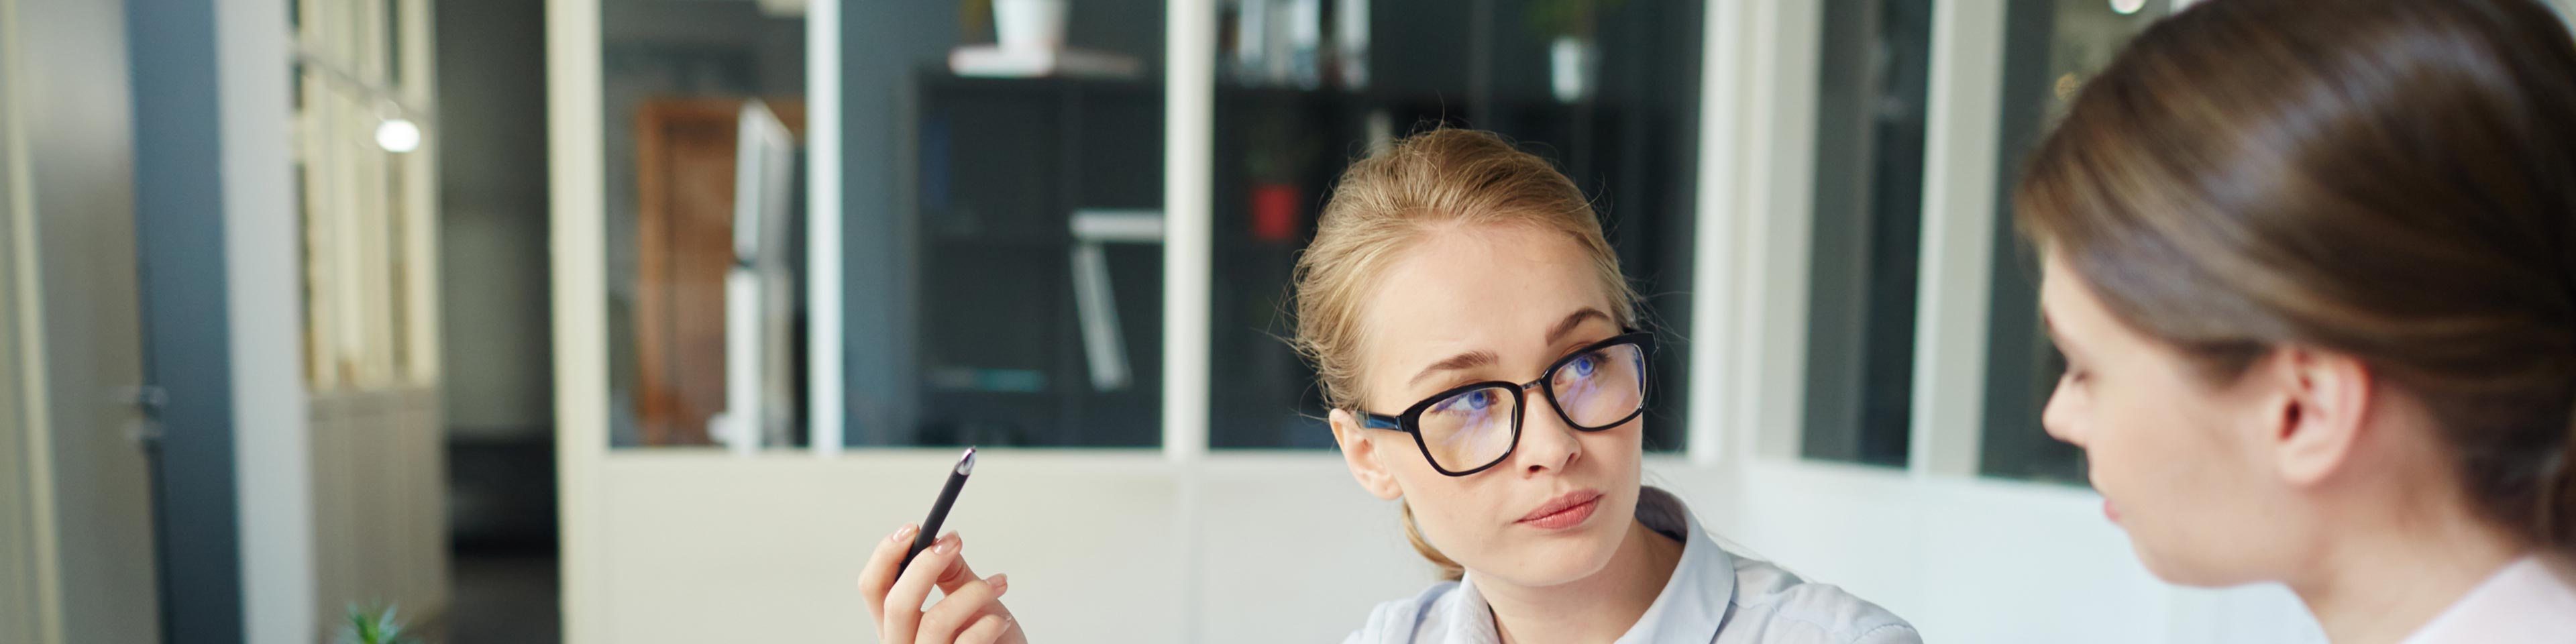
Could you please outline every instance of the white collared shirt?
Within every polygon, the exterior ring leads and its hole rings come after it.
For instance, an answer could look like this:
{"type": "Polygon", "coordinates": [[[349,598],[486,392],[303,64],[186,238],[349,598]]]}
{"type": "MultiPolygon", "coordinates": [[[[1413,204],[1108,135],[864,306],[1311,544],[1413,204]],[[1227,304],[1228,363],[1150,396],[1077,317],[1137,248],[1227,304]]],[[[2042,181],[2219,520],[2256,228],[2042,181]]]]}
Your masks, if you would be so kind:
{"type": "Polygon", "coordinates": [[[2563,644],[2576,640],[2576,574],[2555,567],[2540,555],[2526,556],[2501,569],[2408,637],[2400,644],[2563,644]]]}
{"type": "MultiPolygon", "coordinates": [[[[1683,536],[1684,550],[1669,581],[1636,624],[1615,641],[1619,644],[1920,644],[1921,638],[1910,624],[1879,607],[1830,585],[1807,582],[1767,562],[1735,556],[1720,548],[1678,499],[1659,488],[1643,487],[1636,512],[1637,520],[1659,533],[1683,536]]],[[[1478,591],[1471,572],[1463,581],[1438,583],[1415,597],[1382,603],[1345,644],[1498,644],[1500,639],[1490,607],[1478,591]]]]}

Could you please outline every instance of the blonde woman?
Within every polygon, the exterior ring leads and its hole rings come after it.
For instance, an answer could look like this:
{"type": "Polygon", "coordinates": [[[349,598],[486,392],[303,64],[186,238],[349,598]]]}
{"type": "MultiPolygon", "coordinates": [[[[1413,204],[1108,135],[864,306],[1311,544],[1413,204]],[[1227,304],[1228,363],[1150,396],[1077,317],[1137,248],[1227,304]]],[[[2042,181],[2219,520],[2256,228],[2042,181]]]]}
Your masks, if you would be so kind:
{"type": "Polygon", "coordinates": [[[2044,413],[2046,431],[2086,450],[2092,481],[2147,568],[2168,581],[2199,586],[2278,581],[2298,593],[2335,643],[2576,643],[2576,380],[2576,46],[2553,13],[2533,0],[2209,0],[2149,29],[2080,93],[2060,127],[2036,151],[2017,195],[2020,224],[2045,250],[2042,307],[2068,367],[2044,413]]]}
{"type": "MultiPolygon", "coordinates": [[[[1635,300],[1593,210],[1573,183],[1547,162],[1484,132],[1451,129],[1420,133],[1353,165],[1342,177],[1297,268],[1297,346],[1318,370],[1333,433],[1353,477],[1369,494],[1401,502],[1412,545],[1448,574],[1426,591],[1380,605],[1347,640],[1356,643],[1482,644],[1527,643],[1915,644],[1921,639],[1906,621],[1832,586],[1807,582],[1770,564],[1724,551],[1673,494],[1641,485],[1642,425],[1655,337],[1640,330],[1635,300]]],[[[945,536],[897,579],[892,568],[912,538],[908,526],[881,544],[860,583],[884,642],[1023,641],[999,599],[1004,579],[979,580],[958,556],[955,535],[945,536]],[[917,609],[934,585],[951,594],[926,612],[917,609]]]]}
{"type": "Polygon", "coordinates": [[[1591,207],[1573,183],[1546,162],[1483,132],[1435,129],[1355,164],[1343,176],[1297,269],[1298,346],[1318,370],[1334,435],[1353,477],[1372,495],[1402,502],[1412,544],[1454,579],[1378,607],[1348,641],[1356,643],[1915,643],[1921,638],[1906,621],[1832,586],[1807,582],[1773,565],[1723,551],[1675,495],[1640,484],[1643,412],[1656,339],[1640,330],[1635,299],[1591,207]]]}

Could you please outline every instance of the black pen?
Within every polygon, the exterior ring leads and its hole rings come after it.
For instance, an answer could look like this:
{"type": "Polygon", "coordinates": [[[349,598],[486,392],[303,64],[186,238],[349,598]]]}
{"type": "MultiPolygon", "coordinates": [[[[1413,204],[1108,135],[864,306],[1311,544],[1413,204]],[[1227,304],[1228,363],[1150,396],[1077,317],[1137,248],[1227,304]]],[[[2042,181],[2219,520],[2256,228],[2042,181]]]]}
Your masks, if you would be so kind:
{"type": "Polygon", "coordinates": [[[951,472],[940,492],[929,514],[897,570],[898,574],[909,566],[910,562],[933,543],[960,490],[973,469],[975,462],[975,448],[969,447],[951,472]]]}

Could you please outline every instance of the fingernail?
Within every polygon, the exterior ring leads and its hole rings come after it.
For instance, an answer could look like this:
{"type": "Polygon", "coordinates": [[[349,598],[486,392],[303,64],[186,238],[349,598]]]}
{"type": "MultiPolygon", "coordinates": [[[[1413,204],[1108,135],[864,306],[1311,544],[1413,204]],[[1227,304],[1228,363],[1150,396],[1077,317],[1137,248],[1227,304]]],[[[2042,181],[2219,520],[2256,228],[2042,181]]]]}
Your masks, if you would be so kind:
{"type": "Polygon", "coordinates": [[[998,573],[986,579],[987,584],[994,589],[994,593],[998,595],[1007,591],[1008,587],[1008,581],[1006,575],[998,573]]]}
{"type": "Polygon", "coordinates": [[[963,540],[954,532],[940,538],[943,543],[937,546],[937,551],[942,554],[949,554],[957,551],[963,540]]]}
{"type": "Polygon", "coordinates": [[[1016,627],[1016,620],[1015,616],[1006,616],[1004,623],[1003,632],[1008,633],[1016,627]]]}
{"type": "Polygon", "coordinates": [[[912,524],[905,524],[888,537],[888,541],[898,541],[910,537],[918,528],[912,524]]]}

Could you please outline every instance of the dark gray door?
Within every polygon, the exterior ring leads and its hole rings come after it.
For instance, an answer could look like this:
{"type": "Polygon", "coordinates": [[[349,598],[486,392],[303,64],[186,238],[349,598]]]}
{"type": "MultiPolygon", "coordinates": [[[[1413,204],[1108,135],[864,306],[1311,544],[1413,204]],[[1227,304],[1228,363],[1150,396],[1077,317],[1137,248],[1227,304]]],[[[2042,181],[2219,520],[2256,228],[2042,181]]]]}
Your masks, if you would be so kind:
{"type": "Polygon", "coordinates": [[[132,135],[123,3],[88,0],[0,0],[0,171],[0,303],[1,383],[0,454],[0,510],[13,513],[0,521],[0,570],[27,569],[28,576],[9,575],[0,599],[19,606],[0,623],[0,640],[44,642],[160,642],[149,464],[142,441],[146,421],[135,401],[143,378],[132,185],[132,135]]]}

